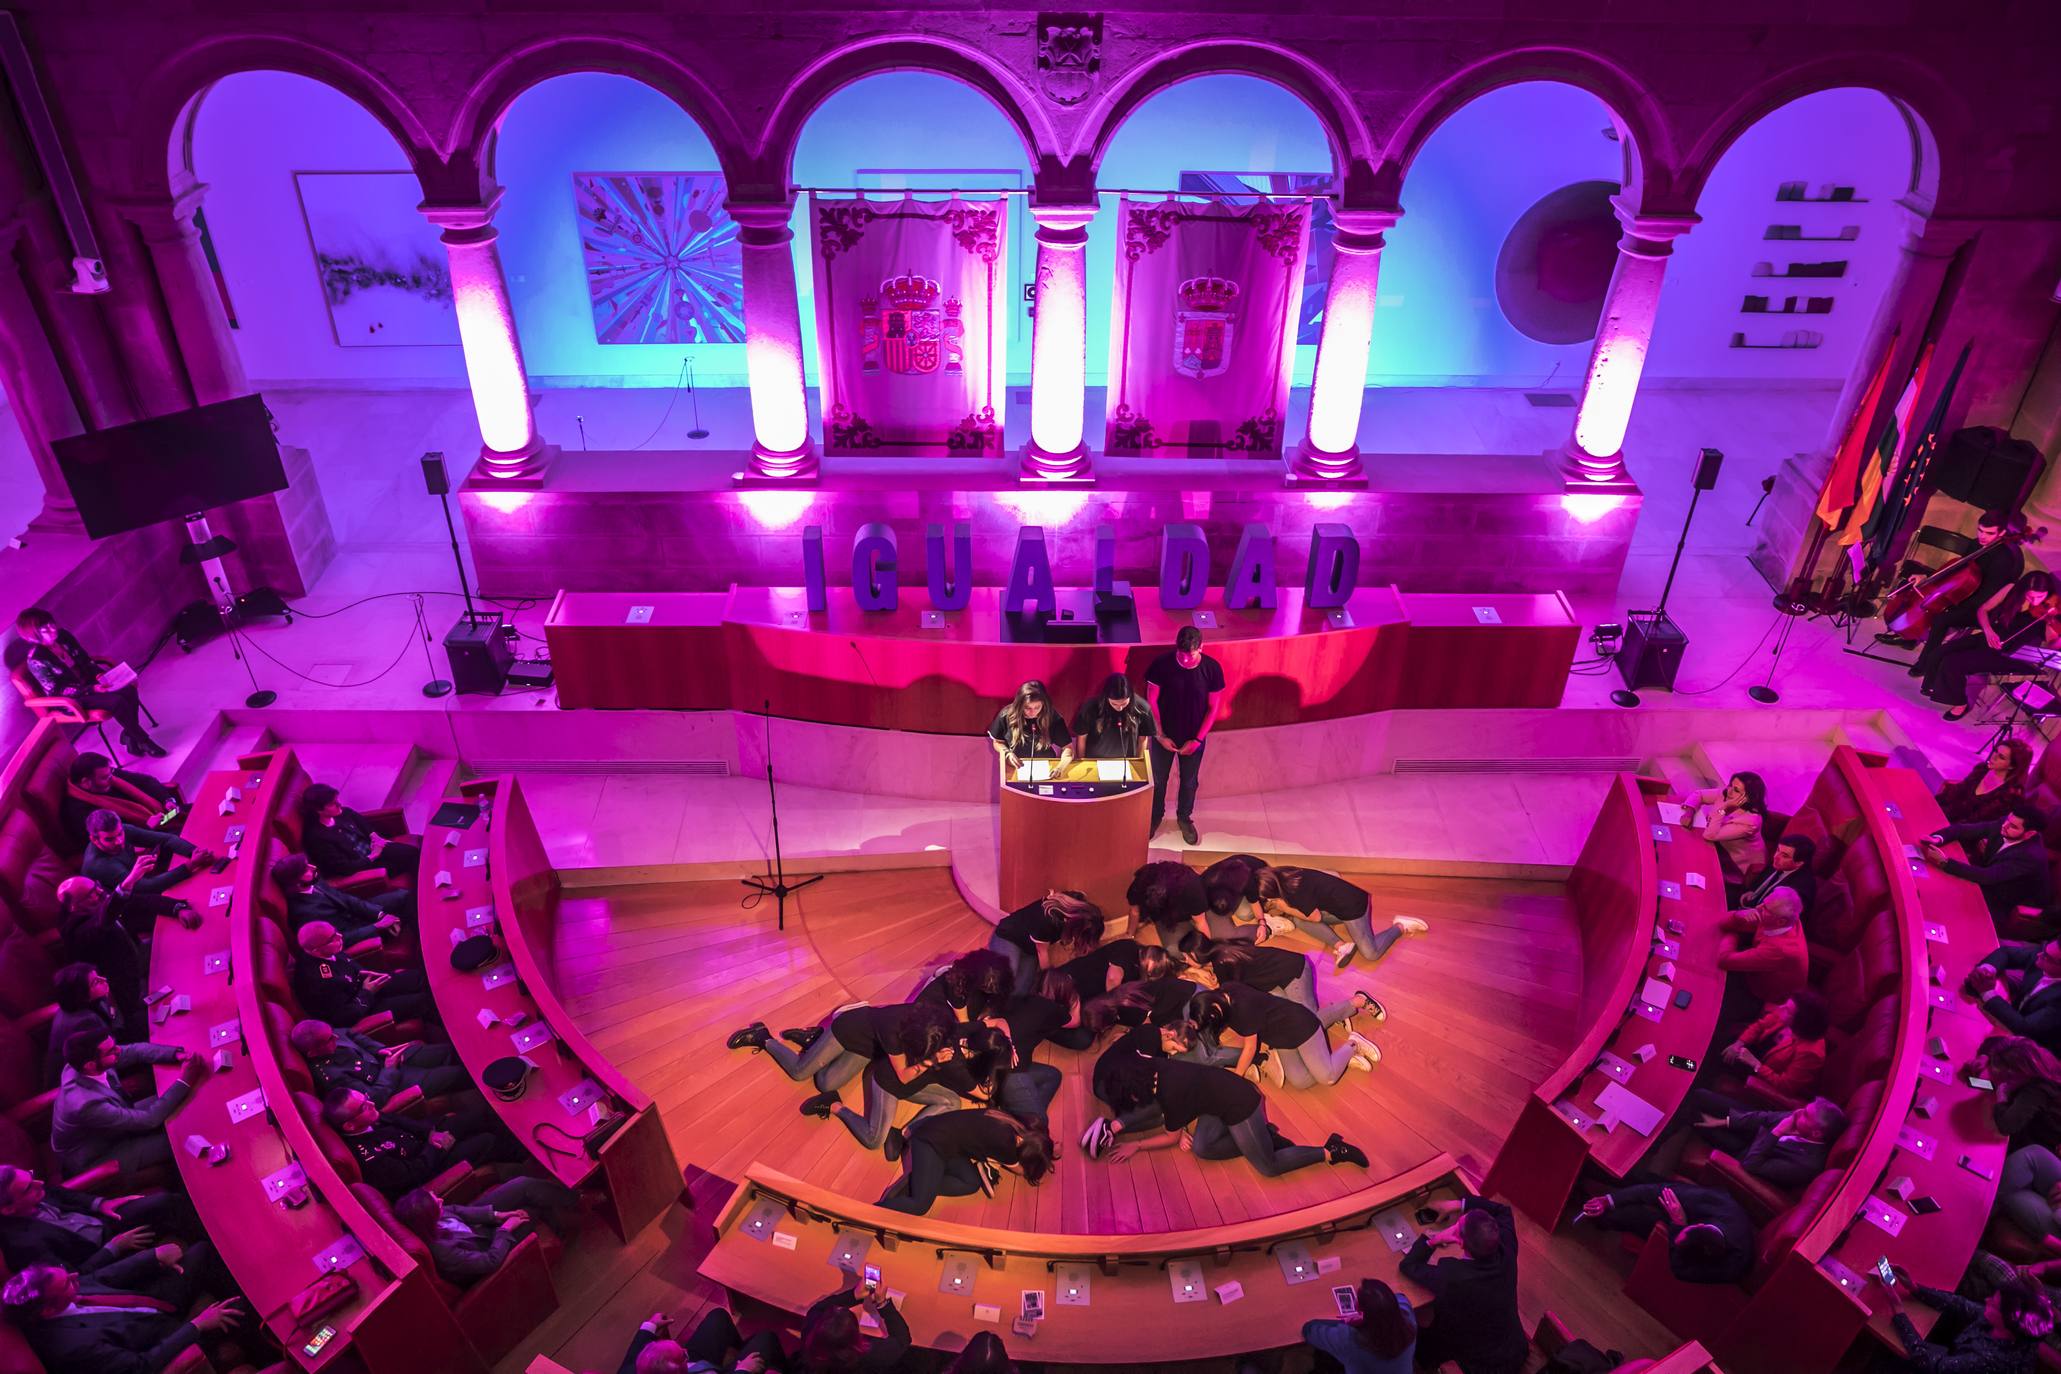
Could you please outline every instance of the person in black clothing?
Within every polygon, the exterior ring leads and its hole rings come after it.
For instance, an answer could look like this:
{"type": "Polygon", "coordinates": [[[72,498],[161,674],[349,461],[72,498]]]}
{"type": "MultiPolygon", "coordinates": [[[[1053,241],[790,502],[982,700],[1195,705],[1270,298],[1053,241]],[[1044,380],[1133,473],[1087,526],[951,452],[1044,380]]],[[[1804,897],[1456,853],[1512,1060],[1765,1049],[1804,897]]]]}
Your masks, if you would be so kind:
{"type": "Polygon", "coordinates": [[[1688,1283],[1738,1283],[1752,1269],[1756,1243],[1752,1223],[1743,1206],[1726,1189],[1680,1185],[1646,1184],[1622,1188],[1588,1199],[1578,1215],[1600,1229],[1645,1234],[1660,1224],[1669,1236],[1669,1267],[1675,1278],[1688,1283]]]}
{"type": "Polygon", "coordinates": [[[1207,932],[1212,938],[1253,941],[1264,937],[1267,930],[1247,896],[1255,887],[1255,873],[1268,866],[1264,860],[1249,854],[1234,854],[1215,862],[1203,870],[1201,877],[1205,895],[1207,932]]]}
{"type": "Polygon", "coordinates": [[[419,858],[419,846],[411,841],[392,840],[376,831],[363,815],[342,805],[336,787],[324,784],[310,784],[301,794],[302,846],[322,876],[333,880],[345,878],[369,868],[382,868],[390,878],[415,872],[419,858]]]}
{"type": "Polygon", "coordinates": [[[366,1094],[381,1112],[389,1110],[396,1096],[414,1088],[413,1097],[438,1097],[464,1090],[473,1081],[449,1044],[435,1045],[419,1041],[389,1047],[356,1032],[311,1018],[296,1023],[289,1032],[288,1041],[306,1063],[318,1094],[325,1097],[341,1086],[366,1094]]]}
{"type": "Polygon", "coordinates": [[[140,721],[141,705],[135,682],[111,690],[104,685],[105,671],[114,665],[93,658],[70,632],[62,628],[48,611],[33,606],[19,613],[15,629],[27,648],[22,663],[43,697],[66,697],[83,711],[104,711],[120,724],[122,744],[130,753],[163,758],[166,751],[146,733],[140,721]]]}
{"type": "Polygon", "coordinates": [[[1759,906],[1776,888],[1787,888],[1796,892],[1802,904],[1802,918],[1808,921],[1814,908],[1817,891],[1817,879],[1813,866],[1816,855],[1815,842],[1806,836],[1787,836],[1771,851],[1767,870],[1744,887],[1736,906],[1741,909],[1759,906]]]}
{"type": "Polygon", "coordinates": [[[776,1039],[762,1022],[755,1022],[728,1037],[727,1047],[765,1052],[791,1080],[812,1079],[819,1092],[802,1106],[803,1114],[825,1116],[837,1104],[839,1091],[877,1058],[898,1054],[910,1066],[928,1060],[946,1043],[958,1037],[958,1024],[950,1011],[933,1003],[916,1002],[882,1007],[859,1005],[835,1011],[825,1025],[787,1029],[776,1039]]]}
{"type": "Polygon", "coordinates": [[[896,1072],[891,1056],[873,1059],[863,1079],[863,1112],[854,1112],[837,1100],[816,1114],[837,1117],[864,1149],[883,1148],[890,1161],[899,1158],[906,1136],[890,1129],[896,1101],[917,1102],[921,1107],[911,1124],[937,1114],[962,1108],[968,1100],[991,1098],[1002,1074],[1015,1060],[1008,1034],[988,1025],[967,1026],[963,1039],[947,1039],[928,1059],[910,1064],[912,1074],[906,1078],[896,1072]]]}
{"type": "Polygon", "coordinates": [[[90,880],[82,877],[64,880],[57,889],[60,918],[59,931],[68,958],[92,965],[106,980],[118,1040],[125,1043],[147,1038],[147,1011],[144,1001],[149,972],[149,957],[123,919],[119,902],[90,880]]]}
{"type": "MultiPolygon", "coordinates": [[[[2006,535],[2023,536],[2023,523],[2004,510],[1988,510],[1979,519],[1975,537],[1979,548],[1971,565],[1979,577],[1978,589],[1942,613],[1933,623],[1908,674],[1922,679],[1931,673],[1953,632],[1970,629],[1993,635],[1997,627],[1992,617],[2000,611],[2024,571],[2024,557],[2017,538],[2006,535]]],[[[1887,642],[1909,644],[1894,634],[1877,636],[1887,642]]],[[[1905,585],[1915,584],[1923,578],[1913,573],[1905,585]]]]}
{"type": "Polygon", "coordinates": [[[1706,1141],[1738,1159],[1744,1171],[1778,1188],[1799,1189],[1818,1176],[1826,1165],[1831,1145],[1847,1127],[1845,1111],[1830,1099],[1819,1097],[1791,1111],[1757,1110],[1712,1090],[1696,1089],[1689,1094],[1682,1113],[1706,1141]]]}
{"type": "Polygon", "coordinates": [[[663,1312],[654,1313],[639,1328],[616,1374],[689,1374],[690,1368],[700,1374],[762,1374],[778,1370],[787,1358],[779,1330],[767,1329],[745,1340],[728,1311],[718,1306],[710,1308],[684,1343],[673,1340],[670,1318],[663,1312]]]}
{"type": "Polygon", "coordinates": [[[378,1012],[390,1012],[398,1019],[433,1018],[436,1010],[420,969],[400,969],[387,974],[366,970],[344,953],[344,942],[338,931],[326,922],[314,921],[302,926],[297,936],[299,952],[293,967],[293,988],[297,1002],[307,1014],[338,1026],[350,1026],[378,1012]]]}
{"type": "Polygon", "coordinates": [[[397,936],[405,921],[412,921],[416,914],[416,894],[412,888],[396,888],[369,900],[349,894],[320,881],[317,868],[305,854],[287,854],[274,862],[269,873],[285,899],[289,927],[296,931],[311,921],[324,921],[338,928],[347,946],[366,940],[397,936]]]}
{"type": "Polygon", "coordinates": [[[58,1011],[48,1031],[48,1044],[44,1064],[44,1081],[54,1086],[64,1071],[63,1045],[74,1035],[83,1031],[110,1038],[124,1044],[146,1039],[147,1020],[131,1028],[112,1003],[110,983],[88,962],[76,962],[59,968],[52,979],[58,1011]]]}
{"type": "Polygon", "coordinates": [[[1113,941],[1106,941],[1085,953],[1060,965],[1053,972],[1062,973],[1070,979],[1083,1005],[1126,982],[1136,981],[1140,977],[1143,947],[1134,939],[1121,938],[1113,941]]]}
{"type": "Polygon", "coordinates": [[[1151,705],[1134,693],[1125,673],[1115,672],[1106,679],[1100,692],[1077,710],[1072,731],[1081,757],[1089,759],[1126,759],[1142,756],[1150,742],[1160,733],[1151,705]]]}
{"type": "Polygon", "coordinates": [[[2061,619],[2055,618],[2054,579],[2044,571],[2027,572],[2007,594],[2002,605],[1988,617],[1988,625],[1956,636],[1942,646],[1924,677],[1921,694],[1947,707],[1943,717],[1951,722],[1964,718],[1971,708],[1967,694],[1967,681],[1971,676],[2027,671],[2024,664],[2010,655],[2023,648],[2052,649],[2061,630],[2061,619]]]}
{"type": "Polygon", "coordinates": [[[1125,895],[1134,929],[1141,923],[1153,926],[1161,944],[1171,948],[1182,934],[1191,930],[1209,934],[1209,901],[1201,873],[1178,861],[1157,861],[1137,868],[1125,895]]]}
{"type": "Polygon", "coordinates": [[[78,753],[69,769],[67,790],[61,806],[61,820],[76,844],[84,845],[87,821],[93,810],[114,810],[125,826],[174,834],[184,822],[186,802],[176,785],[165,783],[137,771],[115,768],[107,756],[91,751],[78,753]]]}
{"type": "Polygon", "coordinates": [[[160,1235],[190,1231],[195,1221],[184,1197],[164,1190],[151,1190],[117,1200],[62,1188],[50,1188],[28,1169],[0,1164],[0,1254],[9,1270],[18,1271],[39,1263],[57,1264],[78,1272],[91,1272],[125,1254],[157,1245],[160,1235]]]}
{"type": "MultiPolygon", "coordinates": [[[[1275,1177],[1319,1163],[1368,1165],[1366,1154],[1334,1132],[1322,1147],[1290,1143],[1268,1120],[1264,1097],[1255,1085],[1227,1070],[1185,1060],[1133,1053],[1110,1060],[1103,1088],[1117,1117],[1100,1119],[1088,1129],[1089,1153],[1118,1163],[1139,1151],[1175,1147],[1186,1133],[1191,1151],[1197,1159],[1223,1160],[1242,1156],[1264,1177],[1275,1177]],[[1120,1141],[1119,1136],[1155,1128],[1157,1133],[1120,1141]]],[[[1159,1033],[1163,1048],[1189,1040],[1186,1029],[1161,1028],[1159,1033]]]]}
{"type": "Polygon", "coordinates": [[[992,1194],[998,1170],[1016,1172],[1034,1187],[1043,1181],[1058,1154],[1042,1119],[1024,1120],[993,1108],[949,1111],[913,1122],[908,1129],[902,1176],[877,1200],[880,1207],[913,1215],[926,1215],[939,1196],[966,1196],[978,1191],[992,1194]]]}
{"type": "Polygon", "coordinates": [[[1948,825],[1921,843],[1925,858],[1946,873],[1977,882],[1992,916],[2001,922],[2014,915],[2018,906],[2044,907],[2050,894],[2049,871],[2041,832],[2045,818],[2029,803],[2015,803],[1999,821],[1948,825]],[[1967,862],[1947,858],[1941,846],[1959,841],[1971,858],[1967,862]]]}
{"type": "Polygon", "coordinates": [[[1252,872],[1246,897],[1272,934],[1296,929],[1331,950],[1336,967],[1343,968],[1358,955],[1378,963],[1400,938],[1425,935],[1429,925],[1417,917],[1397,916],[1377,932],[1367,891],[1333,874],[1312,868],[1266,865],[1252,872]]]}
{"type": "Polygon", "coordinates": [[[363,1179],[391,1201],[414,1188],[424,1186],[455,1162],[478,1163],[521,1158],[521,1148],[491,1129],[491,1112],[483,1105],[471,1111],[455,1113],[434,1125],[402,1116],[383,1116],[368,1095],[347,1087],[337,1087],[323,1099],[323,1120],[335,1131],[358,1162],[363,1179]]]}
{"type": "Polygon", "coordinates": [[[81,873],[120,898],[122,918],[140,935],[149,935],[151,922],[158,916],[176,916],[190,928],[197,928],[200,917],[186,915],[183,904],[162,894],[213,862],[217,856],[211,850],[197,847],[181,837],[125,827],[113,811],[103,810],[92,812],[87,821],[88,843],[81,860],[81,873]],[[180,855],[186,862],[167,866],[162,855],[180,855]]]}
{"type": "Polygon", "coordinates": [[[2039,1348],[2055,1330],[2056,1311],[2044,1287],[2035,1279],[2021,1275],[1999,1286],[1983,1303],[1943,1290],[1915,1285],[1906,1270],[1893,1265],[1894,1283],[1885,1285],[1892,1326],[1905,1349],[1905,1357],[1889,1367],[1899,1374],[2031,1374],[2041,1367],[2039,1348]],[[1927,1341],[1903,1309],[1907,1293],[1962,1324],[1950,1342],[1927,1341]]]}
{"type": "Polygon", "coordinates": [[[945,1007],[969,1023],[979,1022],[996,1010],[1009,996],[1013,988],[1014,972],[1006,956],[985,949],[961,954],[925,982],[913,1000],[928,1002],[945,1007]]]}
{"type": "Polygon", "coordinates": [[[1168,777],[1178,768],[1179,778],[1175,816],[1184,841],[1192,846],[1200,841],[1192,817],[1205,741],[1219,713],[1226,682],[1220,662],[1202,652],[1202,631],[1190,624],[1177,633],[1174,650],[1155,659],[1146,673],[1148,701],[1161,726],[1150,746],[1153,789],[1151,833],[1155,836],[1164,818],[1168,777]]]}
{"type": "Polygon", "coordinates": [[[1028,992],[1035,984],[1039,970],[1078,956],[1100,943],[1106,921],[1100,909],[1081,892],[1053,890],[1040,899],[1005,915],[997,924],[987,947],[1010,961],[1015,992],[1028,992]]]}
{"type": "MultiPolygon", "coordinates": [[[[1330,1046],[1324,1021],[1301,1004],[1234,982],[1194,997],[1190,1015],[1200,1032],[1218,1036],[1231,1031],[1243,1041],[1231,1069],[1241,1075],[1252,1065],[1259,1050],[1269,1051],[1269,1065],[1279,1065],[1280,1081],[1298,1089],[1336,1083],[1350,1067],[1369,1072],[1381,1058],[1376,1044],[1354,1031],[1337,1047],[1330,1046]]],[[[1358,1007],[1350,1000],[1326,1009],[1342,1020],[1358,1007]]]]}
{"type": "Polygon", "coordinates": [[[1401,1276],[1430,1291],[1436,1319],[1420,1330],[1416,1358],[1422,1367],[1435,1368],[1450,1359],[1466,1374],[1521,1374],[1531,1349],[1518,1309],[1518,1241],[1510,1206],[1471,1196],[1462,1201],[1437,1204],[1433,1208],[1447,1224],[1443,1229],[1422,1231],[1400,1263],[1401,1276]],[[1434,1252],[1445,1246],[1457,1246],[1460,1254],[1433,1261],[1434,1252]]]}
{"type": "Polygon", "coordinates": [[[1073,759],[1073,737],[1065,718],[1052,703],[1044,683],[1034,679],[1023,682],[1011,703],[998,713],[987,732],[996,754],[1012,777],[1021,762],[1033,759],[1056,759],[1055,771],[1073,759]]]}
{"type": "Polygon", "coordinates": [[[142,1291],[139,1286],[164,1277],[165,1264],[154,1253],[142,1251],[84,1277],[62,1266],[38,1265],[10,1277],[0,1292],[0,1299],[49,1374],[160,1374],[173,1360],[207,1336],[226,1336],[250,1325],[248,1310],[236,1297],[216,1302],[188,1318],[182,1314],[198,1294],[198,1283],[177,1281],[198,1277],[200,1266],[158,1287],[185,1300],[142,1291]],[[153,1300],[150,1305],[135,1305],[137,1296],[153,1300]]]}
{"type": "Polygon", "coordinates": [[[1978,962],[1967,975],[1966,986],[1980,998],[1984,1012],[2009,1032],[2033,1040],[2051,1052],[2061,1052],[2061,938],[2038,944],[2005,944],[1978,962]]]}
{"type": "Polygon", "coordinates": [[[1239,983],[1289,999],[1316,1015],[1325,1025],[1344,1024],[1350,1033],[1354,1017],[1365,1015],[1377,1023],[1387,1019],[1385,1005],[1364,990],[1356,990],[1345,1003],[1326,1006],[1317,1001],[1315,969],[1309,955],[1272,945],[1250,945],[1235,941],[1215,941],[1191,932],[1178,944],[1174,955],[1192,968],[1206,987],[1239,983]]]}

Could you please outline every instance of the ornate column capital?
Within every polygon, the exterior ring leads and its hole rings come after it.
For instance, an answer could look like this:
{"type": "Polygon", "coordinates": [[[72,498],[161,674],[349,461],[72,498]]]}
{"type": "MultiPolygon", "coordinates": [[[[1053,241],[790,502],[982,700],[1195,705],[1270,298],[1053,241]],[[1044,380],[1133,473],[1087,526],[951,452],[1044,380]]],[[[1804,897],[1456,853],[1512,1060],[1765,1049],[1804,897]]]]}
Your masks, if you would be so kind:
{"type": "Polygon", "coordinates": [[[1099,206],[1092,203],[1039,203],[1034,198],[1027,208],[1036,224],[1035,241],[1042,247],[1061,249],[1076,249],[1086,247],[1088,227],[1099,211],[1099,206]]]}
{"type": "Polygon", "coordinates": [[[1630,256],[1664,258],[1671,254],[1674,240],[1687,233],[1702,221],[1692,209],[1669,211],[1648,209],[1632,204],[1621,193],[1611,199],[1623,231],[1618,250],[1630,256]]]}
{"type": "Polygon", "coordinates": [[[198,231],[195,219],[210,187],[187,176],[181,178],[168,195],[110,195],[104,199],[119,217],[137,226],[146,244],[155,245],[198,240],[198,231]]]}
{"type": "Polygon", "coordinates": [[[1349,208],[1333,205],[1332,214],[1335,227],[1334,248],[1338,253],[1354,255],[1379,254],[1385,246],[1385,233],[1394,227],[1404,213],[1400,207],[1378,208],[1349,208]]]}
{"type": "Polygon", "coordinates": [[[791,243],[793,237],[792,218],[795,202],[791,196],[774,201],[732,200],[725,203],[725,210],[739,227],[739,237],[742,247],[775,248],[791,243]]]}
{"type": "Polygon", "coordinates": [[[428,221],[442,231],[442,241],[448,246],[461,246],[493,243],[499,235],[492,221],[506,192],[497,186],[476,201],[466,202],[446,202],[424,201],[417,208],[428,221]]]}

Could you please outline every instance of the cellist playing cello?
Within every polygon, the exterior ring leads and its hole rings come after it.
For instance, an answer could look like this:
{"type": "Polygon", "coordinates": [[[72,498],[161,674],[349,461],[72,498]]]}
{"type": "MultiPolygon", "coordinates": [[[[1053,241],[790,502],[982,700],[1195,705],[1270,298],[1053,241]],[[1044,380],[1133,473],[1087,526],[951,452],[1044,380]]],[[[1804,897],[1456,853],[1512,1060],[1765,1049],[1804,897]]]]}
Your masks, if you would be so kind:
{"type": "Polygon", "coordinates": [[[1923,683],[1923,694],[1946,707],[1945,720],[1956,721],[1968,715],[1967,679],[1973,675],[2024,670],[2024,666],[2011,657],[2012,652],[2028,645],[2051,649],[2061,628],[2053,578],[2046,572],[2036,570],[2026,573],[2006,594],[2003,605],[1989,615],[1986,622],[1996,630],[1993,639],[1980,632],[1963,633],[1945,643],[1923,683]]]}
{"type": "MultiPolygon", "coordinates": [[[[2001,609],[2025,568],[2019,538],[2009,537],[2015,519],[2003,510],[1988,510],[1980,518],[1976,533],[1977,549],[1930,577],[1913,576],[1891,596],[1892,605],[1901,597],[1924,596],[1926,584],[1948,581],[1959,584],[1959,595],[1950,605],[1938,606],[1939,597],[1927,597],[1932,613],[1923,617],[1930,622],[1917,660],[1908,671],[1911,677],[1926,677],[1932,672],[1950,634],[1958,630],[1975,628],[1989,647],[1999,647],[2002,636],[1991,616],[2001,609]],[[1973,580],[1972,590],[1964,585],[1973,580]]],[[[1903,626],[1886,608],[1885,617],[1896,630],[1903,626]]]]}

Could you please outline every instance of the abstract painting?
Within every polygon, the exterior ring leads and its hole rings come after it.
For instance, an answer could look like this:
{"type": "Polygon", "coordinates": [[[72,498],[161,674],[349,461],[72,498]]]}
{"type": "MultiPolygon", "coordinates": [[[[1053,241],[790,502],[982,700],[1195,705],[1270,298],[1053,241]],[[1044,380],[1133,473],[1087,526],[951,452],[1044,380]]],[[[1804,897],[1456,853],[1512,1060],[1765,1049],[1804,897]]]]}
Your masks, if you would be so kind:
{"type": "Polygon", "coordinates": [[[411,172],[305,172],[294,174],[320,283],[338,345],[351,347],[459,344],[448,258],[438,230],[420,214],[421,189],[411,172]]]}
{"type": "Polygon", "coordinates": [[[725,211],[726,185],[718,173],[574,173],[574,197],[597,342],[604,344],[738,343],[744,340],[741,251],[737,227],[725,211]]]}
{"type": "Polygon", "coordinates": [[[1307,195],[1319,197],[1309,202],[1309,245],[1298,312],[1296,344],[1313,345],[1319,342],[1333,259],[1335,229],[1327,196],[1335,189],[1335,177],[1330,173],[1245,172],[1240,173],[1185,171],[1179,175],[1179,191],[1219,196],[1228,204],[1252,204],[1257,200],[1253,193],[1280,195],[1307,195]]]}

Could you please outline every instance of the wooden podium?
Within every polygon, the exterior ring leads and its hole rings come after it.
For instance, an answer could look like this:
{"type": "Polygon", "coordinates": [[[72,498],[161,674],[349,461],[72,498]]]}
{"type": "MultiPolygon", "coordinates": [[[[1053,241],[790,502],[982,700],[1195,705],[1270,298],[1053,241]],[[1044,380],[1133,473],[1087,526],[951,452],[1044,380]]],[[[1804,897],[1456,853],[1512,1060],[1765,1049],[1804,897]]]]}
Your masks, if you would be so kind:
{"type": "Polygon", "coordinates": [[[1062,770],[1053,761],[1039,760],[1011,771],[1000,759],[999,902],[1004,911],[1014,911],[1055,889],[1083,891],[1116,926],[1127,914],[1126,894],[1135,871],[1147,861],[1151,802],[1150,759],[1140,757],[1118,760],[1073,760],[1062,770]],[[1049,768],[1050,777],[1032,776],[1049,768]]]}

